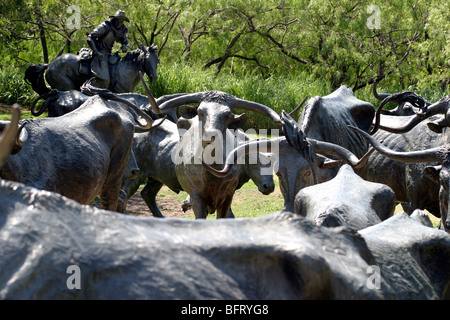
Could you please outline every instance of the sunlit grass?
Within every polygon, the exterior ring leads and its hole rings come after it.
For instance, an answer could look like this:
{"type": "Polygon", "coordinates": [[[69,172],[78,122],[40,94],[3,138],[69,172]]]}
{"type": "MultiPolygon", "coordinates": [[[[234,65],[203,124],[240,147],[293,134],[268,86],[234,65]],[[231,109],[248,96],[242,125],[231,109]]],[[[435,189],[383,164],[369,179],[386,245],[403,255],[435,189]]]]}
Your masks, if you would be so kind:
{"type": "MultiPolygon", "coordinates": [[[[8,120],[8,122],[11,118],[11,112],[7,111],[0,111],[0,120],[8,120]]],[[[21,115],[21,119],[27,119],[36,118],[35,116],[32,115],[29,111],[22,109],[21,115]]],[[[46,112],[38,117],[37,118],[43,118],[47,117],[47,116],[46,112]]]]}
{"type": "MultiPolygon", "coordinates": [[[[284,201],[279,189],[279,180],[274,176],[275,190],[271,195],[264,195],[258,191],[257,187],[252,180],[243,185],[242,188],[236,191],[233,200],[231,208],[236,218],[251,218],[263,216],[281,210],[284,205],[284,201]]],[[[189,195],[185,192],[181,192],[177,194],[165,187],[163,187],[157,196],[157,201],[160,199],[171,200],[180,204],[189,195]]],[[[182,218],[191,219],[196,219],[191,208],[182,218]]],[[[216,213],[208,215],[207,219],[216,220],[216,213]]],[[[166,213],[160,207],[163,214],[166,213]]]]}

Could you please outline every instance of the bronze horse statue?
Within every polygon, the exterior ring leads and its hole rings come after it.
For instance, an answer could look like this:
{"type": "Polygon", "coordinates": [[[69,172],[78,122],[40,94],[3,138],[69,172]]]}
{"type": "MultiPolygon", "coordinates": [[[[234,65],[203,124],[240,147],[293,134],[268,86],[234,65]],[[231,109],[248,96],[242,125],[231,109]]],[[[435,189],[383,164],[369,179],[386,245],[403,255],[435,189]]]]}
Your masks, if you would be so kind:
{"type": "MultiPolygon", "coordinates": [[[[90,68],[90,58],[83,59],[81,54],[75,54],[67,53],[58,57],[48,64],[34,64],[27,68],[25,72],[25,81],[31,85],[33,89],[41,96],[50,93],[53,88],[60,91],[79,90],[85,82],[93,77],[90,68]],[[47,87],[45,80],[47,81],[51,88],[47,87]]],[[[109,60],[110,64],[109,66],[111,78],[111,82],[108,89],[113,92],[118,93],[132,92],[140,80],[139,71],[148,75],[151,82],[156,81],[157,77],[156,71],[159,60],[157,52],[158,47],[155,44],[148,47],[142,46],[142,49],[137,49],[127,53],[121,60],[119,54],[111,55],[109,60]]]]}

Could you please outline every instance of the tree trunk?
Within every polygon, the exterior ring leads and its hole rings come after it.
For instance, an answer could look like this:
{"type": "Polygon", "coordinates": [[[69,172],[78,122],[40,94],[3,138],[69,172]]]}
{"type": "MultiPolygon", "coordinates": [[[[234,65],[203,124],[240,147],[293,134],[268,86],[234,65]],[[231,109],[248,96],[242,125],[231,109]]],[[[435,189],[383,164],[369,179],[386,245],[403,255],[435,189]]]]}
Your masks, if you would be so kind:
{"type": "Polygon", "coordinates": [[[40,37],[43,53],[44,63],[49,63],[48,52],[47,43],[45,33],[45,31],[42,25],[43,24],[39,24],[39,31],[40,37]]]}

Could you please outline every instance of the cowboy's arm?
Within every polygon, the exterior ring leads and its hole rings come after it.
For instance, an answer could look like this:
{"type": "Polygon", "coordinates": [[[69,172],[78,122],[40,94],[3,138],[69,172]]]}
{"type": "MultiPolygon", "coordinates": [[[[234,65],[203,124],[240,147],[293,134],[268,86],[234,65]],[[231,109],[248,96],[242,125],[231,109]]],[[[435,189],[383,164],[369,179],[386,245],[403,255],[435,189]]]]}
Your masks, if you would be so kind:
{"type": "Polygon", "coordinates": [[[128,29],[125,26],[125,33],[124,31],[123,35],[120,40],[119,40],[122,45],[122,52],[126,52],[128,50],[129,46],[128,47],[129,41],[129,40],[127,36],[128,29]]]}
{"type": "Polygon", "coordinates": [[[94,55],[101,56],[103,55],[101,53],[96,46],[96,42],[95,40],[104,35],[107,31],[107,27],[104,22],[98,26],[98,27],[93,30],[93,32],[88,35],[87,43],[92,50],[94,54],[94,55]]]}

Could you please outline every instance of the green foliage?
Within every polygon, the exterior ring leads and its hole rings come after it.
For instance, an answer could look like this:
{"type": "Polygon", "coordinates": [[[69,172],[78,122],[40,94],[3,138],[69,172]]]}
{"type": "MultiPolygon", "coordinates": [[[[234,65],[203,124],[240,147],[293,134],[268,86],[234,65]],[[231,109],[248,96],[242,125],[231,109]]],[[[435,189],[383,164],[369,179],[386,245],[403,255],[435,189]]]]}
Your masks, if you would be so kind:
{"type": "MultiPolygon", "coordinates": [[[[202,70],[201,68],[184,64],[175,63],[170,65],[162,64],[158,70],[158,80],[154,83],[149,85],[150,90],[156,97],[177,92],[197,92],[213,90],[225,91],[237,97],[244,99],[261,103],[269,106],[279,113],[283,110],[291,111],[302,101],[305,96],[326,95],[330,93],[331,88],[325,82],[315,79],[305,74],[280,78],[274,76],[266,78],[257,73],[248,72],[248,74],[239,76],[222,73],[218,74],[211,70],[202,70]]],[[[265,116],[247,111],[249,118],[247,122],[247,127],[256,129],[265,128],[274,128],[274,124],[265,116]]],[[[142,86],[139,86],[137,91],[144,94],[142,86]]]]}
{"type": "Polygon", "coordinates": [[[450,6],[448,2],[418,0],[372,1],[338,0],[251,0],[246,2],[231,0],[210,1],[172,0],[129,1],[87,0],[62,1],[50,0],[14,0],[0,2],[0,64],[9,70],[2,70],[1,100],[25,99],[30,91],[18,83],[27,64],[50,61],[64,52],[76,52],[87,45],[85,35],[119,9],[123,9],[131,20],[128,24],[131,49],[153,43],[158,44],[161,63],[158,71],[160,80],[151,86],[156,96],[172,93],[222,89],[240,97],[264,103],[278,110],[294,108],[307,95],[327,94],[343,84],[352,88],[357,95],[371,99],[369,86],[373,81],[383,79],[379,87],[387,93],[413,89],[424,92],[435,100],[448,92],[450,42],[449,38],[450,6]],[[74,15],[66,10],[72,4],[80,9],[79,28],[72,28],[67,21],[74,15]],[[13,69],[21,75],[14,79],[13,69]]]}
{"type": "Polygon", "coordinates": [[[35,96],[34,92],[29,85],[24,82],[23,77],[19,71],[15,68],[8,68],[0,70],[0,102],[10,105],[17,103],[24,105],[29,105],[31,101],[35,96]]]}

